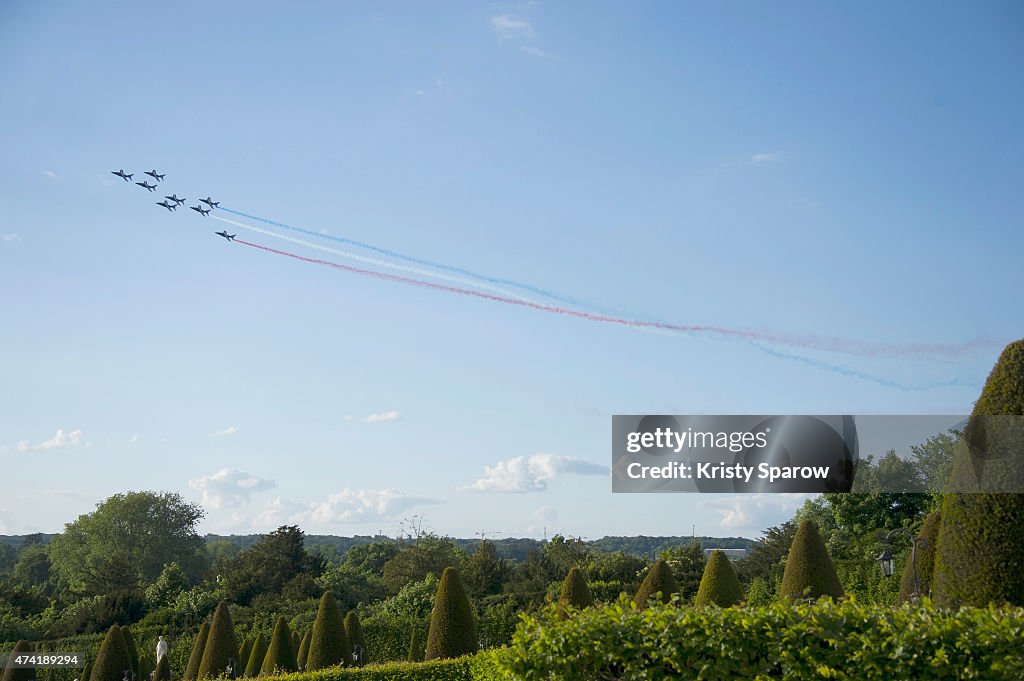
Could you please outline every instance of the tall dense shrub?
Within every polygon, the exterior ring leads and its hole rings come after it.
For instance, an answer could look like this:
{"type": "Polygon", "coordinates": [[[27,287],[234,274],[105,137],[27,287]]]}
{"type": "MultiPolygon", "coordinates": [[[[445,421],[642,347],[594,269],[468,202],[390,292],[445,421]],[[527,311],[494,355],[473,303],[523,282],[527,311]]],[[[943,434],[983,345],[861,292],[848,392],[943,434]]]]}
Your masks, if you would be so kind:
{"type": "Polygon", "coordinates": [[[780,595],[791,599],[829,597],[840,598],[844,594],[834,566],[816,524],[813,520],[802,520],[794,537],[787,560],[780,589],[780,595]]]}
{"type": "Polygon", "coordinates": [[[208,622],[204,621],[200,626],[194,642],[184,675],[184,681],[197,681],[199,669],[203,657],[210,628],[208,622]]]}
{"type": "Polygon", "coordinates": [[[296,654],[292,646],[292,636],[286,620],[283,616],[279,616],[273,632],[268,650],[260,671],[261,676],[297,671],[296,654]]]}
{"type": "Polygon", "coordinates": [[[228,666],[233,662],[233,674],[237,675],[240,663],[236,659],[239,649],[235,635],[232,620],[226,603],[221,602],[215,611],[198,673],[198,679],[211,679],[227,673],[228,666]]]}
{"type": "Polygon", "coordinates": [[[171,670],[168,655],[165,655],[161,657],[156,666],[154,677],[154,681],[171,681],[171,670]]]}
{"type": "Polygon", "coordinates": [[[140,656],[138,648],[130,629],[126,626],[122,626],[121,630],[128,648],[131,661],[131,669],[136,678],[142,680],[142,675],[140,665],[140,656]]]}
{"type": "Polygon", "coordinates": [[[339,664],[349,665],[352,661],[351,656],[352,651],[340,610],[332,592],[325,592],[321,599],[311,635],[306,661],[306,671],[313,671],[339,664]]]}
{"type": "Polygon", "coordinates": [[[312,633],[311,631],[307,631],[301,641],[297,653],[297,664],[300,670],[305,670],[307,662],[309,648],[311,643],[312,633]]]}
{"type": "Polygon", "coordinates": [[[415,622],[412,625],[409,648],[407,659],[408,662],[422,662],[424,657],[424,651],[422,646],[419,632],[419,628],[415,622]]]}
{"type": "Polygon", "coordinates": [[[650,569],[641,584],[636,594],[634,601],[636,607],[642,610],[647,607],[649,600],[657,594],[661,603],[668,603],[674,594],[678,592],[678,585],[670,567],[664,559],[658,559],[650,569]]]}
{"type": "MultiPolygon", "coordinates": [[[[346,616],[344,620],[344,629],[347,640],[353,651],[361,650],[361,657],[358,665],[364,664],[369,659],[366,641],[359,618],[355,611],[350,611],[346,616]]],[[[350,654],[349,660],[352,659],[350,654]]]]}
{"type": "Polygon", "coordinates": [[[916,549],[916,556],[912,553],[908,555],[901,581],[899,599],[902,603],[911,600],[914,592],[914,570],[916,565],[918,588],[918,596],[925,597],[930,595],[932,588],[933,571],[935,550],[942,511],[936,510],[927,515],[915,539],[916,549]]]}
{"type": "MultiPolygon", "coordinates": [[[[3,671],[0,677],[0,681],[31,681],[35,676],[34,670],[30,668],[16,668],[12,665],[8,665],[3,671]]],[[[32,644],[25,640],[19,640],[16,644],[11,652],[12,655],[20,653],[29,653],[33,652],[33,648],[32,644]]]]}
{"type": "Polygon", "coordinates": [[[734,568],[724,552],[715,549],[706,565],[694,603],[695,607],[704,607],[714,605],[721,607],[727,607],[738,604],[743,599],[743,591],[734,568]]]}
{"type": "Polygon", "coordinates": [[[261,632],[255,637],[245,669],[245,676],[248,678],[254,678],[260,675],[260,671],[267,652],[268,646],[266,639],[261,632]]]}
{"type": "Polygon", "coordinates": [[[111,625],[101,645],[92,669],[90,681],[122,681],[126,670],[131,669],[132,662],[128,646],[122,631],[118,625],[111,625]]]}
{"type": "Polygon", "coordinates": [[[992,602],[1024,605],[1024,503],[1024,494],[979,492],[983,489],[1018,489],[1024,482],[1024,442],[1019,419],[1011,423],[985,416],[1024,415],[1024,339],[1005,348],[989,376],[974,409],[954,464],[950,487],[957,492],[944,495],[934,560],[933,595],[938,602],[947,605],[985,605],[992,602]]]}
{"type": "Polygon", "coordinates": [[[570,609],[581,609],[593,605],[594,599],[580,568],[573,566],[563,581],[561,592],[558,601],[560,612],[566,616],[570,609]]]}
{"type": "Polygon", "coordinates": [[[447,567],[443,573],[439,583],[431,616],[425,653],[425,660],[451,658],[476,652],[478,648],[475,617],[459,572],[455,568],[447,567]]]}
{"type": "Polygon", "coordinates": [[[248,661],[251,655],[253,640],[251,637],[246,637],[242,642],[238,657],[239,662],[238,667],[240,674],[244,674],[244,672],[247,667],[248,661]]]}

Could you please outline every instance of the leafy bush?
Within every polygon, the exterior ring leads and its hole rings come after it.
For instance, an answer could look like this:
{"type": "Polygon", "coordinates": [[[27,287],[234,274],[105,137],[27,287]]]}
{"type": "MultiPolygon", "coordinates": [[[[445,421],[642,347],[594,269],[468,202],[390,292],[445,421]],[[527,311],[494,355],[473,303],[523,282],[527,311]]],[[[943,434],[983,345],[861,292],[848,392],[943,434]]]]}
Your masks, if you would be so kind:
{"type": "Polygon", "coordinates": [[[264,676],[297,671],[296,652],[293,647],[293,638],[286,620],[283,616],[278,618],[268,651],[261,667],[260,675],[264,676]]]}
{"type": "Polygon", "coordinates": [[[344,623],[333,593],[329,591],[323,594],[312,632],[305,662],[306,670],[313,671],[339,664],[349,664],[351,657],[351,645],[347,638],[344,623]]]}
{"type": "Polygon", "coordinates": [[[479,646],[476,630],[475,616],[460,575],[456,569],[449,567],[444,569],[435,598],[427,640],[425,656],[425,660],[452,658],[477,652],[479,646]]]}
{"type": "Polygon", "coordinates": [[[284,675],[275,678],[275,681],[501,681],[508,678],[497,667],[491,653],[483,653],[476,655],[444,660],[412,663],[402,662],[369,665],[359,668],[348,668],[334,667],[325,670],[284,675]]]}
{"type": "Polygon", "coordinates": [[[694,604],[697,608],[712,605],[727,607],[737,604],[742,600],[743,592],[735,571],[726,555],[720,550],[715,550],[708,561],[695,598],[694,604]]]}
{"type": "Polygon", "coordinates": [[[212,622],[198,674],[198,679],[209,679],[218,677],[226,672],[232,660],[235,660],[233,667],[234,673],[238,672],[239,664],[236,659],[239,649],[234,631],[231,617],[226,603],[222,602],[217,607],[212,622]]]}
{"type": "Polygon", "coordinates": [[[634,600],[636,607],[641,610],[647,607],[648,601],[657,596],[661,603],[668,603],[674,594],[678,593],[678,584],[667,562],[663,559],[659,559],[650,569],[640,586],[634,600]]]}
{"type": "Polygon", "coordinates": [[[941,610],[927,601],[918,606],[887,607],[824,599],[815,603],[783,601],[763,608],[689,609],[657,604],[639,612],[624,597],[618,603],[586,609],[569,619],[562,620],[552,605],[540,615],[525,618],[509,648],[494,652],[499,668],[518,679],[543,680],[616,679],[624,681],[655,681],[678,678],[731,681],[832,679],[858,681],[985,679],[989,681],[1018,681],[1024,677],[1024,661],[1019,640],[1024,626],[1024,608],[941,610]]]}
{"type": "Polygon", "coordinates": [[[814,599],[821,596],[842,597],[843,591],[837,574],[816,523],[812,520],[804,520],[800,523],[790,548],[780,588],[780,595],[792,599],[810,598],[814,599]]]}

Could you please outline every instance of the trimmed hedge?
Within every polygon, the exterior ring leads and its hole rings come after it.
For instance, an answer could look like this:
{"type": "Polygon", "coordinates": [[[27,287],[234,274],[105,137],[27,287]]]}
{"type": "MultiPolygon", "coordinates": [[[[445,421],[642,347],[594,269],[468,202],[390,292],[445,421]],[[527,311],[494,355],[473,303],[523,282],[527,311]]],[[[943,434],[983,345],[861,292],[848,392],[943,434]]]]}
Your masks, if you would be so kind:
{"type": "MultiPolygon", "coordinates": [[[[35,676],[34,670],[30,668],[15,668],[13,666],[3,669],[0,678],[3,681],[31,681],[35,676]]],[[[33,647],[31,643],[25,640],[19,640],[11,652],[12,654],[33,652],[33,647]]]]}
{"type": "Polygon", "coordinates": [[[667,562],[663,559],[659,559],[650,569],[641,584],[636,594],[634,601],[636,608],[642,610],[647,607],[649,600],[660,594],[659,598],[662,604],[668,603],[679,590],[678,584],[667,562]]]}
{"type": "Polygon", "coordinates": [[[352,648],[347,636],[345,624],[333,593],[325,592],[321,598],[312,631],[304,664],[307,671],[313,671],[339,664],[346,665],[351,664],[352,648]]]}
{"type": "Polygon", "coordinates": [[[573,567],[565,577],[558,602],[563,614],[568,617],[568,609],[580,609],[594,605],[594,600],[586,580],[578,567],[573,567]]]}
{"type": "Polygon", "coordinates": [[[812,520],[804,520],[800,523],[791,545],[779,591],[781,597],[795,599],[809,598],[815,599],[825,595],[840,599],[843,595],[843,590],[833,563],[829,555],[816,523],[812,520]]]}
{"type": "Polygon", "coordinates": [[[453,658],[477,652],[479,648],[474,613],[460,575],[456,568],[448,567],[443,570],[436,594],[428,633],[425,654],[425,660],[453,658]]]}
{"type": "Polygon", "coordinates": [[[125,669],[131,669],[132,663],[129,649],[122,630],[118,625],[112,625],[106,634],[92,669],[90,679],[92,681],[122,681],[125,669]]]}
{"type": "Polygon", "coordinates": [[[932,589],[934,554],[940,523],[941,514],[940,510],[935,510],[927,515],[917,535],[914,540],[917,545],[916,554],[916,559],[912,561],[912,554],[908,554],[901,581],[899,596],[900,602],[912,600],[914,589],[914,567],[916,563],[917,579],[919,591],[918,596],[930,596],[932,589]]]}
{"type": "Polygon", "coordinates": [[[1021,634],[1024,629],[1024,608],[966,608],[956,611],[938,609],[927,600],[920,606],[867,606],[854,601],[782,602],[760,608],[692,609],[657,604],[639,612],[624,598],[615,604],[589,608],[568,619],[559,618],[556,606],[549,606],[540,616],[527,616],[515,634],[511,647],[494,652],[498,668],[518,679],[554,681],[589,679],[651,680],[686,679],[761,681],[765,679],[865,681],[983,679],[987,681],[1020,681],[1024,676],[1021,634]]]}
{"type": "Polygon", "coordinates": [[[296,653],[293,647],[293,638],[286,620],[283,616],[279,616],[276,623],[268,651],[261,667],[260,676],[275,675],[297,671],[296,653]]]}
{"type": "Polygon", "coordinates": [[[714,550],[706,565],[694,603],[695,607],[717,606],[722,607],[728,607],[739,603],[743,598],[743,591],[733,566],[722,550],[714,550]]]}
{"type": "Polygon", "coordinates": [[[244,669],[244,676],[248,678],[254,678],[259,676],[268,647],[266,639],[261,632],[256,637],[251,648],[249,658],[244,669]]]}
{"type": "MultiPolygon", "coordinates": [[[[215,678],[225,674],[229,664],[238,654],[239,649],[230,614],[227,604],[222,601],[217,607],[212,622],[198,673],[198,679],[206,679],[215,678]]],[[[240,665],[236,659],[234,666],[234,675],[238,674],[240,665]]]]}
{"type": "MultiPolygon", "coordinates": [[[[367,642],[358,616],[355,611],[349,611],[345,617],[343,623],[346,640],[354,653],[361,652],[361,659],[355,664],[358,666],[364,665],[369,658],[369,654],[367,648],[367,642]]],[[[351,653],[349,659],[345,661],[346,666],[350,664],[351,653]]]]}
{"type": "Polygon", "coordinates": [[[401,662],[368,665],[360,668],[348,668],[334,667],[320,671],[289,674],[275,677],[275,681],[502,681],[511,679],[498,669],[491,653],[487,652],[472,656],[443,660],[413,663],[401,662]]]}

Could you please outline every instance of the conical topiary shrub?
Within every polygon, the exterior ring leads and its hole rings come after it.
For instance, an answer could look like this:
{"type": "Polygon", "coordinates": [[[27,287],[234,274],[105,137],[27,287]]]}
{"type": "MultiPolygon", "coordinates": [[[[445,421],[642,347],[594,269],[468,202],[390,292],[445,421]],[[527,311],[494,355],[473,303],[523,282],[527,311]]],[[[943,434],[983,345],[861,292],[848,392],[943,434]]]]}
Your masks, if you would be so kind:
{"type": "Polygon", "coordinates": [[[160,659],[156,666],[154,678],[154,681],[171,681],[171,670],[168,655],[163,655],[160,659]]]}
{"type": "Polygon", "coordinates": [[[563,618],[568,616],[569,609],[581,609],[591,606],[594,602],[592,594],[581,570],[577,567],[572,567],[563,581],[561,592],[558,602],[559,612],[563,618]]]}
{"type": "Polygon", "coordinates": [[[208,622],[204,621],[201,625],[196,636],[183,678],[186,681],[196,681],[199,669],[205,649],[210,627],[208,622]]]}
{"type": "Polygon", "coordinates": [[[79,681],[89,681],[91,676],[92,664],[91,662],[86,662],[83,668],[80,676],[78,677],[79,681]]]}
{"type": "Polygon", "coordinates": [[[137,679],[143,679],[140,667],[140,656],[138,647],[130,630],[127,626],[122,626],[121,630],[127,646],[132,664],[131,669],[137,679]]]}
{"type": "Polygon", "coordinates": [[[254,640],[251,649],[249,659],[245,667],[245,676],[249,678],[254,678],[259,676],[267,652],[268,646],[266,639],[262,634],[258,634],[254,640]]]}
{"type": "Polygon", "coordinates": [[[305,671],[313,671],[341,664],[347,666],[351,664],[351,648],[342,616],[334,596],[331,592],[325,592],[321,599],[311,635],[305,663],[305,671]]]}
{"type": "Polygon", "coordinates": [[[733,566],[725,554],[719,550],[714,550],[706,565],[694,602],[695,607],[704,607],[714,605],[721,607],[729,607],[740,603],[743,597],[743,591],[733,566]]]}
{"type": "Polygon", "coordinates": [[[298,651],[301,644],[301,637],[297,630],[293,630],[291,633],[292,648],[296,655],[296,661],[298,658],[298,651]]]}
{"type": "MultiPolygon", "coordinates": [[[[0,677],[0,681],[30,681],[36,677],[35,670],[31,668],[16,668],[10,665],[4,668],[0,677]]],[[[19,640],[11,652],[11,654],[26,653],[34,652],[32,644],[25,640],[19,640]]]]}
{"type": "Polygon", "coordinates": [[[228,673],[229,665],[232,670],[231,677],[236,676],[240,670],[239,663],[235,658],[239,649],[235,635],[232,620],[226,603],[221,602],[215,611],[198,673],[198,679],[212,679],[228,673]]]}
{"type": "Polygon", "coordinates": [[[279,616],[272,635],[267,653],[260,671],[261,676],[273,675],[297,671],[296,654],[292,646],[292,636],[287,622],[283,616],[279,616]]]}
{"type": "Polygon", "coordinates": [[[92,669],[90,681],[122,681],[126,670],[131,670],[132,662],[127,644],[121,629],[118,625],[111,625],[101,645],[92,669]]]}
{"type": "Polygon", "coordinates": [[[304,636],[303,636],[298,649],[297,658],[297,664],[300,671],[304,671],[306,668],[307,659],[312,635],[312,631],[307,631],[304,636]]]}
{"type": "MultiPolygon", "coordinates": [[[[351,647],[352,652],[359,658],[355,662],[356,666],[361,666],[367,662],[368,658],[368,654],[365,636],[364,636],[359,618],[354,611],[350,611],[346,616],[344,620],[344,628],[346,639],[351,647]]],[[[354,660],[350,654],[349,660],[354,660]]],[[[345,664],[352,664],[348,662],[345,664]]]]}
{"type": "Polygon", "coordinates": [[[455,568],[447,567],[442,574],[436,594],[430,622],[425,653],[425,660],[452,658],[477,652],[479,647],[473,610],[465,590],[460,574],[455,568]]]}
{"type": "Polygon", "coordinates": [[[1024,493],[997,493],[991,490],[1020,491],[1024,484],[1024,438],[1022,434],[1022,419],[998,418],[1024,415],[1024,340],[1018,340],[1005,348],[989,376],[973,411],[955,460],[949,490],[959,492],[944,495],[935,550],[932,592],[936,602],[948,606],[985,606],[990,603],[1024,605],[1024,502],[1024,493]]]}
{"type": "Polygon", "coordinates": [[[844,595],[834,566],[815,522],[811,520],[802,520],[791,544],[779,592],[782,597],[793,599],[809,598],[814,599],[824,596],[840,598],[844,595]]]}
{"type": "Polygon", "coordinates": [[[914,566],[916,564],[918,588],[918,596],[927,597],[931,595],[935,547],[937,540],[941,516],[941,510],[935,510],[927,515],[915,539],[916,547],[916,556],[908,555],[901,581],[899,600],[903,602],[912,600],[915,588],[914,577],[914,566]]]}
{"type": "Polygon", "coordinates": [[[139,669],[138,678],[144,681],[149,681],[151,672],[155,672],[155,667],[152,663],[149,655],[145,653],[140,653],[139,658],[139,669]]]}
{"type": "Polygon", "coordinates": [[[678,592],[678,585],[667,562],[663,559],[659,559],[652,566],[642,582],[634,599],[635,606],[641,610],[647,607],[648,601],[657,594],[661,594],[659,599],[661,603],[668,603],[674,594],[678,592]]]}
{"type": "Polygon", "coordinates": [[[243,641],[238,655],[240,676],[244,674],[252,649],[252,637],[246,637],[243,641]]]}
{"type": "Polygon", "coordinates": [[[407,662],[423,662],[424,652],[421,642],[419,628],[415,622],[412,625],[409,648],[407,656],[407,662]]]}

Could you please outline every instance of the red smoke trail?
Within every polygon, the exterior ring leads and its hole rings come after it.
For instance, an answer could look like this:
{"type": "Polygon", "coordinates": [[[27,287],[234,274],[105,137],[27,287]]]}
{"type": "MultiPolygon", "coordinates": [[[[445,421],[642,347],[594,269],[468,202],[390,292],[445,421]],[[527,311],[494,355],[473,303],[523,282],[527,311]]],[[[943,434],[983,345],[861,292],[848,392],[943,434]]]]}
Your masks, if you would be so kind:
{"type": "Polygon", "coordinates": [[[927,344],[901,345],[872,345],[839,339],[808,337],[803,339],[739,329],[712,326],[692,325],[680,325],[651,321],[634,320],[585,312],[487,293],[344,265],[329,261],[304,256],[234,238],[236,243],[301,261],[330,267],[365,276],[484,299],[582,319],[631,327],[652,328],[678,332],[710,334],[752,341],[766,342],[806,348],[870,356],[947,355],[957,355],[967,350],[993,344],[992,339],[978,339],[957,345],[927,344]]]}

